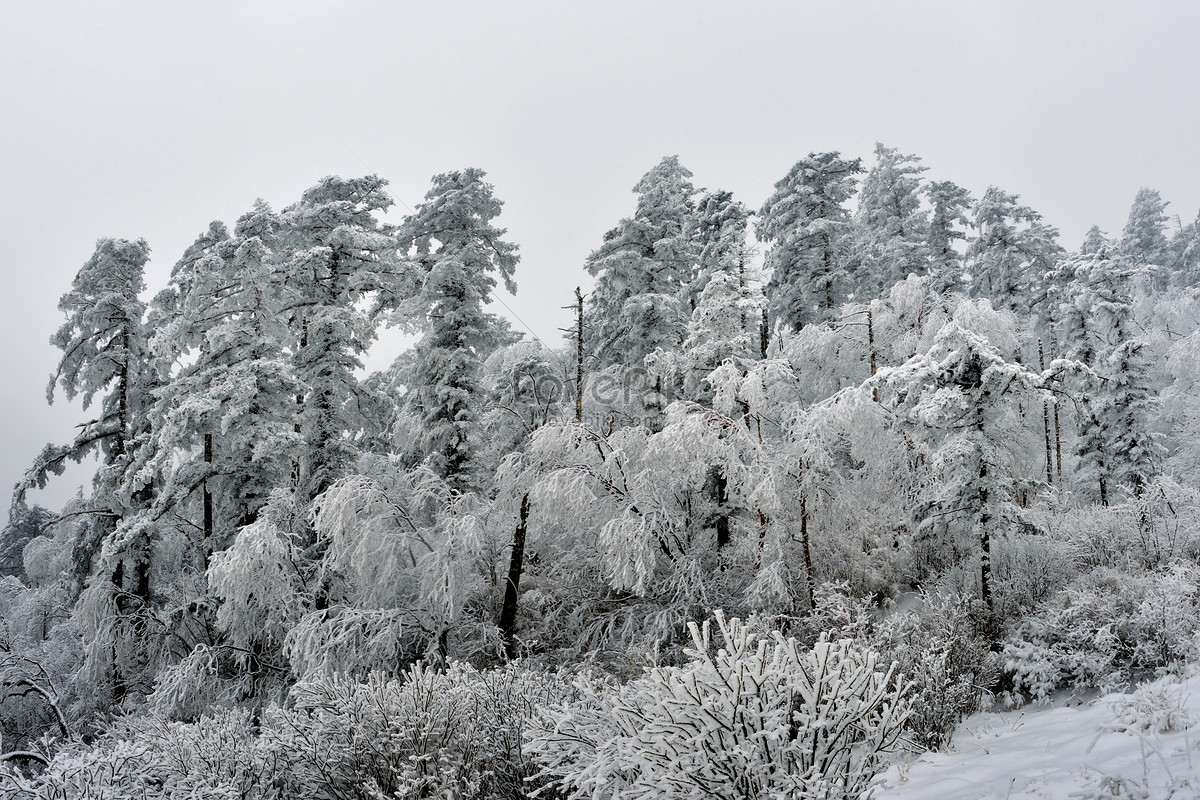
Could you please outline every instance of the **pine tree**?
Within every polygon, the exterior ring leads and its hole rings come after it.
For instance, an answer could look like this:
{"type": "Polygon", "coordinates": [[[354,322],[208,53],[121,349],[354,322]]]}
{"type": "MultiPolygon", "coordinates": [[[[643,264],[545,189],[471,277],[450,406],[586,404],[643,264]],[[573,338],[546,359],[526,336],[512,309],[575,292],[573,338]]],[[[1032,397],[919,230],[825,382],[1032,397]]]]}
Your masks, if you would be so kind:
{"type": "Polygon", "coordinates": [[[480,433],[481,367],[488,355],[505,340],[505,326],[484,310],[500,277],[510,292],[516,292],[512,274],[519,259],[517,247],[504,239],[506,231],[491,224],[503,207],[480,168],[436,175],[424,201],[402,225],[401,246],[411,256],[418,285],[412,310],[424,335],[415,348],[412,370],[412,403],[424,426],[422,447],[433,470],[459,492],[477,488],[473,459],[480,433]]]}
{"type": "Polygon", "coordinates": [[[981,598],[991,611],[993,604],[992,542],[1023,522],[1016,498],[1025,483],[1035,483],[1020,476],[1010,450],[1003,442],[1003,426],[1007,409],[1023,401],[1044,399],[1043,378],[1019,364],[1007,362],[987,340],[953,322],[942,327],[932,349],[900,366],[882,371],[870,384],[885,387],[895,393],[883,401],[894,410],[897,423],[905,427],[909,436],[927,447],[929,464],[936,478],[932,501],[922,507],[918,525],[928,537],[939,531],[962,529],[978,541],[981,598]]]}
{"type": "Polygon", "coordinates": [[[761,352],[761,321],[765,305],[758,270],[752,266],[746,239],[749,214],[742,204],[733,200],[729,192],[719,191],[703,195],[698,210],[697,240],[700,247],[699,269],[690,289],[695,293],[680,361],[685,397],[706,404],[712,401],[712,392],[708,382],[709,373],[729,361],[742,375],[761,352]]]}
{"type": "Polygon", "coordinates": [[[1045,292],[1044,277],[1063,252],[1057,241],[1058,230],[1043,223],[1040,214],[1027,207],[1016,205],[1019,197],[990,186],[975,207],[972,221],[974,229],[968,248],[968,266],[972,280],[970,288],[972,296],[989,298],[996,307],[1026,313],[1036,306],[1045,292]]]}
{"type": "Polygon", "coordinates": [[[1162,266],[1167,262],[1168,242],[1165,232],[1168,218],[1164,211],[1169,204],[1162,199],[1158,191],[1142,187],[1137,193],[1122,234],[1120,249],[1123,255],[1136,265],[1149,264],[1162,266]]]}
{"type": "MultiPolygon", "coordinates": [[[[201,258],[184,257],[175,267],[168,290],[156,297],[155,307],[165,319],[151,343],[157,357],[167,364],[168,381],[155,394],[153,441],[145,450],[143,471],[164,476],[155,514],[161,515],[201,491],[200,526],[208,553],[222,545],[213,539],[220,516],[220,541],[226,540],[235,528],[251,523],[272,489],[286,485],[299,454],[299,438],[295,430],[295,398],[304,388],[295,377],[285,352],[289,338],[286,320],[279,312],[280,292],[270,264],[280,223],[279,217],[261,200],[255,209],[239,219],[233,237],[202,237],[189,251],[208,250],[201,258]]],[[[224,229],[215,222],[209,233],[224,229]]]]}
{"type": "Polygon", "coordinates": [[[1095,255],[1103,248],[1111,245],[1105,233],[1099,229],[1098,225],[1093,225],[1085,236],[1078,252],[1082,255],[1095,255]]]}
{"type": "Polygon", "coordinates": [[[723,190],[704,193],[696,204],[695,232],[698,255],[694,276],[686,288],[688,314],[695,311],[701,293],[715,274],[736,274],[744,278],[751,256],[747,240],[750,213],[740,201],[734,200],[731,192],[723,190]]]}
{"type": "Polygon", "coordinates": [[[1169,271],[1175,283],[1182,286],[1194,286],[1200,283],[1200,213],[1196,219],[1186,225],[1181,225],[1175,235],[1171,238],[1169,246],[1169,271]]]}
{"type": "Polygon", "coordinates": [[[1102,504],[1109,503],[1111,491],[1122,484],[1138,495],[1160,470],[1162,447],[1151,430],[1155,392],[1152,385],[1152,367],[1142,335],[1135,324],[1132,282],[1136,269],[1111,242],[1096,239],[1088,247],[1094,252],[1062,258],[1051,275],[1054,325],[1062,354],[1091,370],[1078,389],[1080,396],[1079,436],[1076,443],[1077,472],[1081,480],[1096,485],[1102,504]]]}
{"type": "Polygon", "coordinates": [[[1084,446],[1091,444],[1095,449],[1081,452],[1081,464],[1091,464],[1095,479],[1103,485],[1123,484],[1138,496],[1159,471],[1162,449],[1151,428],[1156,392],[1151,384],[1152,364],[1134,318],[1132,285],[1135,269],[1123,255],[1102,248],[1080,276],[1086,284],[1076,284],[1080,294],[1089,299],[1092,336],[1097,346],[1096,370],[1101,382],[1087,402],[1095,414],[1086,418],[1081,440],[1084,446]],[[1096,421],[1100,427],[1093,436],[1086,432],[1096,421]],[[1104,460],[1096,463],[1093,453],[1099,454],[1104,460]]]}
{"type": "Polygon", "coordinates": [[[401,276],[394,238],[376,216],[393,205],[384,180],[374,176],[347,180],[333,175],[306,191],[299,202],[282,210],[276,266],[283,287],[282,310],[291,325],[293,371],[307,391],[297,397],[297,424],[304,443],[304,453],[297,465],[298,492],[303,498],[313,498],[347,470],[357,452],[355,441],[374,425],[378,401],[356,377],[362,356],[375,339],[381,309],[396,302],[400,294],[401,276]]]}
{"type": "Polygon", "coordinates": [[[850,276],[846,267],[850,214],[844,203],[854,194],[855,175],[862,171],[860,159],[844,160],[837,151],[818,154],[814,153],[796,163],[785,177],[775,184],[775,191],[759,212],[758,239],[769,245],[764,264],[771,274],[766,290],[772,318],[797,330],[810,323],[830,320],[850,289],[850,276]]]}
{"type": "Polygon", "coordinates": [[[699,255],[693,231],[696,223],[692,173],[680,164],[677,156],[669,156],[644,175],[632,190],[639,196],[635,213],[604,235],[604,243],[588,257],[584,268],[597,279],[587,314],[592,343],[589,349],[602,368],[619,362],[636,367],[657,350],[677,351],[683,340],[687,317],[685,291],[692,283],[699,255]]]}
{"type": "Polygon", "coordinates": [[[960,289],[963,283],[964,264],[963,256],[956,248],[956,242],[967,240],[965,231],[969,223],[966,212],[972,205],[969,191],[949,181],[934,181],[924,187],[933,210],[929,222],[927,245],[930,261],[929,271],[934,280],[931,289],[937,294],[960,289]]]}
{"type": "Polygon", "coordinates": [[[859,206],[853,219],[851,250],[853,294],[859,302],[880,296],[888,287],[911,274],[924,275],[930,269],[930,254],[926,243],[931,236],[930,221],[920,202],[920,176],[927,168],[920,165],[920,158],[877,143],[875,150],[877,162],[867,173],[859,193],[859,206]]]}
{"type": "Polygon", "coordinates": [[[149,435],[149,410],[158,380],[151,366],[147,345],[150,334],[145,318],[145,304],[139,299],[149,248],[144,240],[100,239],[94,252],[58,305],[68,318],[51,340],[64,354],[46,392],[52,402],[57,385],[69,400],[79,396],[86,409],[101,395],[99,416],[85,424],[70,446],[48,446],[15,492],[14,507],[22,506],[25,489],[44,485],[50,474],[60,474],[66,459],[78,461],[95,452],[102,457],[86,512],[88,518],[72,545],[71,568],[75,591],[85,590],[79,604],[105,610],[85,616],[89,623],[81,626],[89,663],[98,676],[99,703],[119,702],[131,691],[142,691],[146,675],[145,611],[151,599],[150,573],[153,532],[143,524],[142,513],[152,500],[154,487],[143,483],[129,486],[135,453],[149,435]]]}
{"type": "MultiPolygon", "coordinates": [[[[93,481],[94,490],[91,503],[92,523],[77,543],[74,559],[75,580],[81,584],[89,573],[102,543],[130,511],[130,504],[145,504],[146,492],[135,498],[123,497],[119,491],[129,472],[132,452],[147,432],[147,411],[156,379],[148,368],[145,304],[137,297],[144,287],[143,271],[150,252],[146,242],[105,238],[98,242],[95,252],[74,278],[71,290],[62,297],[58,306],[68,317],[50,341],[64,352],[47,388],[47,398],[52,403],[57,386],[70,401],[79,396],[86,410],[100,394],[99,416],[81,425],[81,432],[66,446],[48,445],[15,489],[14,508],[22,506],[26,489],[45,486],[51,475],[61,474],[67,460],[80,461],[93,454],[99,454],[102,464],[93,481]]],[[[144,554],[134,554],[135,572],[144,573],[144,554]]],[[[144,576],[132,580],[141,590],[144,576]]]]}
{"type": "Polygon", "coordinates": [[[695,189],[690,180],[692,173],[680,164],[677,156],[669,156],[644,175],[633,189],[639,195],[635,214],[606,233],[604,243],[590,254],[584,267],[597,279],[585,313],[586,349],[599,367],[593,378],[621,387],[621,400],[607,411],[627,422],[659,430],[677,375],[673,365],[687,331],[689,293],[702,277],[698,274],[699,246],[696,234],[695,189]]]}

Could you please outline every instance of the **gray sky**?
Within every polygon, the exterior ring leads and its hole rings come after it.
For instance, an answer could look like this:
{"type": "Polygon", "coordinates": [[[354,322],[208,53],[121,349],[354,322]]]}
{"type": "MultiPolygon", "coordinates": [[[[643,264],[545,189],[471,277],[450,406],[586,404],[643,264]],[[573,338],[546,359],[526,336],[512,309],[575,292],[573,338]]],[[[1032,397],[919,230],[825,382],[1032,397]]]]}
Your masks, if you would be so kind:
{"type": "MultiPolygon", "coordinates": [[[[390,180],[400,213],[421,199],[433,174],[470,165],[485,168],[506,206],[501,221],[522,249],[518,296],[502,299],[538,336],[554,344],[575,284],[588,285],[581,264],[609,227],[633,210],[632,185],[665,154],[678,154],[702,187],[730,189],[751,207],[758,207],[794,161],[812,151],[836,149],[869,163],[876,140],[922,157],[932,178],[954,180],[978,194],[990,184],[1021,195],[1075,246],[1092,223],[1117,233],[1139,186],[1157,188],[1186,223],[1200,208],[1200,60],[1200,2],[1173,2],[622,2],[72,2],[0,0],[0,324],[3,332],[0,449],[0,493],[5,493],[46,441],[68,441],[83,412],[63,402],[45,406],[44,386],[58,356],[46,341],[62,320],[55,305],[100,236],[147,238],[154,252],[147,283],[157,291],[182,250],[215,218],[232,222],[259,196],[281,209],[324,175],[376,173],[390,180]]],[[[77,470],[36,501],[56,506],[88,478],[77,470]]]]}

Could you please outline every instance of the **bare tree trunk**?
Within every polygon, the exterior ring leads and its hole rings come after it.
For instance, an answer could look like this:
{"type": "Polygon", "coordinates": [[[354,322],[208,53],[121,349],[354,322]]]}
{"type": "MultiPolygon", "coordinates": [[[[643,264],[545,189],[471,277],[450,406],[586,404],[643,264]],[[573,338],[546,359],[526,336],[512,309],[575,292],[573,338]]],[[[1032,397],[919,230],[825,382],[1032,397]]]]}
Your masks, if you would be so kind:
{"type": "Polygon", "coordinates": [[[810,610],[815,608],[815,579],[812,561],[808,526],[807,497],[802,493],[800,499],[801,525],[801,541],[805,563],[806,575],[807,597],[810,610]]]}
{"type": "Polygon", "coordinates": [[[711,475],[711,490],[714,501],[717,507],[714,524],[718,549],[724,548],[731,541],[729,516],[726,506],[728,499],[728,480],[720,467],[713,467],[711,475]]]}
{"type": "MultiPolygon", "coordinates": [[[[1054,474],[1053,469],[1049,401],[1043,400],[1043,420],[1046,458],[1046,480],[1048,485],[1053,486],[1054,482],[1054,474]]],[[[1042,340],[1038,338],[1039,369],[1043,372],[1045,371],[1045,360],[1042,340]]]]}
{"type": "MultiPolygon", "coordinates": [[[[873,378],[877,372],[877,362],[873,324],[873,315],[872,310],[868,307],[866,316],[867,318],[869,361],[870,374],[873,378]]],[[[879,402],[878,386],[872,386],[872,398],[874,402],[879,402]]]]}
{"type": "MultiPolygon", "coordinates": [[[[213,496],[208,484],[208,477],[206,477],[203,486],[203,526],[204,546],[206,550],[211,547],[212,538],[214,533],[214,521],[213,496]]],[[[211,433],[204,433],[204,461],[209,471],[213,462],[213,437],[211,433]]]]}
{"type": "Polygon", "coordinates": [[[582,391],[584,347],[583,342],[583,298],[580,288],[576,287],[575,291],[577,316],[576,323],[576,389],[575,420],[577,424],[581,424],[583,420],[582,391]]]}
{"type": "Polygon", "coordinates": [[[518,524],[515,530],[501,613],[498,624],[505,646],[506,654],[510,659],[515,657],[516,645],[514,633],[518,602],[518,591],[523,568],[524,553],[529,509],[529,493],[524,493],[521,501],[518,524]]]}

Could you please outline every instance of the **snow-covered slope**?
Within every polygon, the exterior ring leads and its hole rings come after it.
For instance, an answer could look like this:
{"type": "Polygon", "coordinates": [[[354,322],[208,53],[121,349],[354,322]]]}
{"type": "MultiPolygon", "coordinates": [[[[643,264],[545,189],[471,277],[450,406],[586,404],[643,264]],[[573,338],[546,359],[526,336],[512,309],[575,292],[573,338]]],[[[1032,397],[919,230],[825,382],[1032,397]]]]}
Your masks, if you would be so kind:
{"type": "Polygon", "coordinates": [[[926,753],[915,761],[894,766],[886,773],[885,783],[876,796],[876,800],[1020,800],[1030,798],[1061,800],[1105,800],[1109,798],[1144,798],[1148,800],[1178,800],[1200,798],[1200,730],[1192,727],[1200,718],[1200,676],[1183,680],[1164,678],[1129,694],[1109,695],[1085,704],[1065,704],[1059,707],[1029,707],[1011,712],[978,714],[967,719],[958,729],[947,753],[926,753]]]}

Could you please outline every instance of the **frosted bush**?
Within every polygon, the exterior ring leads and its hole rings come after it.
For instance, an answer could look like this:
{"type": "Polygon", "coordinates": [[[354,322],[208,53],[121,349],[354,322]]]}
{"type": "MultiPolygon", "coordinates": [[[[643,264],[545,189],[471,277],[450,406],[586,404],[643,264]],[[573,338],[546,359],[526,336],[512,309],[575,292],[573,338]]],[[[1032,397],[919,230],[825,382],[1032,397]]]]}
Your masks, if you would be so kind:
{"type": "Polygon", "coordinates": [[[74,741],[58,752],[38,777],[28,777],[0,763],[0,794],[16,788],[18,798],[203,798],[281,800],[303,797],[361,800],[388,798],[456,798],[478,800],[514,800],[525,797],[533,768],[523,750],[524,727],[538,705],[562,703],[573,692],[557,675],[530,671],[518,665],[484,672],[456,662],[441,672],[416,667],[397,680],[375,675],[362,682],[341,676],[315,677],[296,687],[289,707],[270,706],[255,720],[247,710],[220,710],[193,723],[171,722],[157,716],[124,718],[90,747],[74,741]]]}
{"type": "Polygon", "coordinates": [[[792,638],[757,633],[750,625],[716,616],[724,646],[714,651],[709,624],[701,630],[692,624],[693,647],[689,665],[651,669],[643,677],[618,688],[582,679],[579,700],[543,712],[528,747],[542,767],[542,776],[571,798],[611,797],[656,799],[781,797],[856,798],[867,796],[886,752],[896,746],[911,709],[906,686],[896,675],[895,665],[883,668],[874,652],[851,640],[833,641],[823,634],[809,651],[792,638]]]}
{"type": "Polygon", "coordinates": [[[902,672],[913,681],[912,713],[908,721],[909,734],[922,748],[939,749],[948,743],[958,722],[967,715],[979,710],[983,696],[996,682],[999,672],[998,658],[989,649],[989,642],[979,633],[972,611],[979,602],[962,595],[937,594],[924,597],[921,609],[900,612],[884,619],[874,640],[884,653],[897,661],[902,672]]]}
{"type": "Polygon", "coordinates": [[[1003,620],[1014,620],[1027,610],[1035,607],[1046,600],[1077,576],[1078,570],[1071,556],[1070,544],[1051,536],[1014,533],[993,543],[993,569],[995,577],[995,603],[997,616],[1003,620]]]}
{"type": "Polygon", "coordinates": [[[1187,709],[1187,697],[1179,683],[1147,684],[1131,694],[1117,696],[1109,700],[1116,726],[1144,732],[1162,734],[1183,730],[1191,726],[1193,721],[1187,709]]]}
{"type": "Polygon", "coordinates": [[[1084,568],[1109,567],[1134,571],[1159,568],[1179,560],[1196,560],[1200,555],[1200,495],[1197,490],[1183,487],[1166,477],[1161,477],[1146,488],[1143,498],[1112,507],[1088,506],[1068,509],[1056,524],[1057,537],[1068,547],[1070,557],[1084,568]]]}
{"type": "Polygon", "coordinates": [[[1041,700],[1061,687],[1097,687],[1109,692],[1167,666],[1196,656],[1195,632],[1200,619],[1197,606],[1197,569],[1180,563],[1164,573],[1135,575],[1102,568],[1082,577],[1030,616],[1004,646],[1005,669],[1011,674],[1015,692],[1041,700]]]}
{"type": "Polygon", "coordinates": [[[361,682],[338,676],[313,678],[293,690],[294,709],[272,711],[265,722],[263,736],[276,750],[292,754],[296,778],[307,787],[309,796],[360,798],[466,798],[490,800],[524,797],[524,780],[531,771],[522,750],[523,729],[537,704],[559,702],[564,698],[564,684],[553,674],[531,672],[517,665],[483,672],[461,663],[453,663],[443,672],[415,666],[399,680],[373,675],[361,682]]]}

